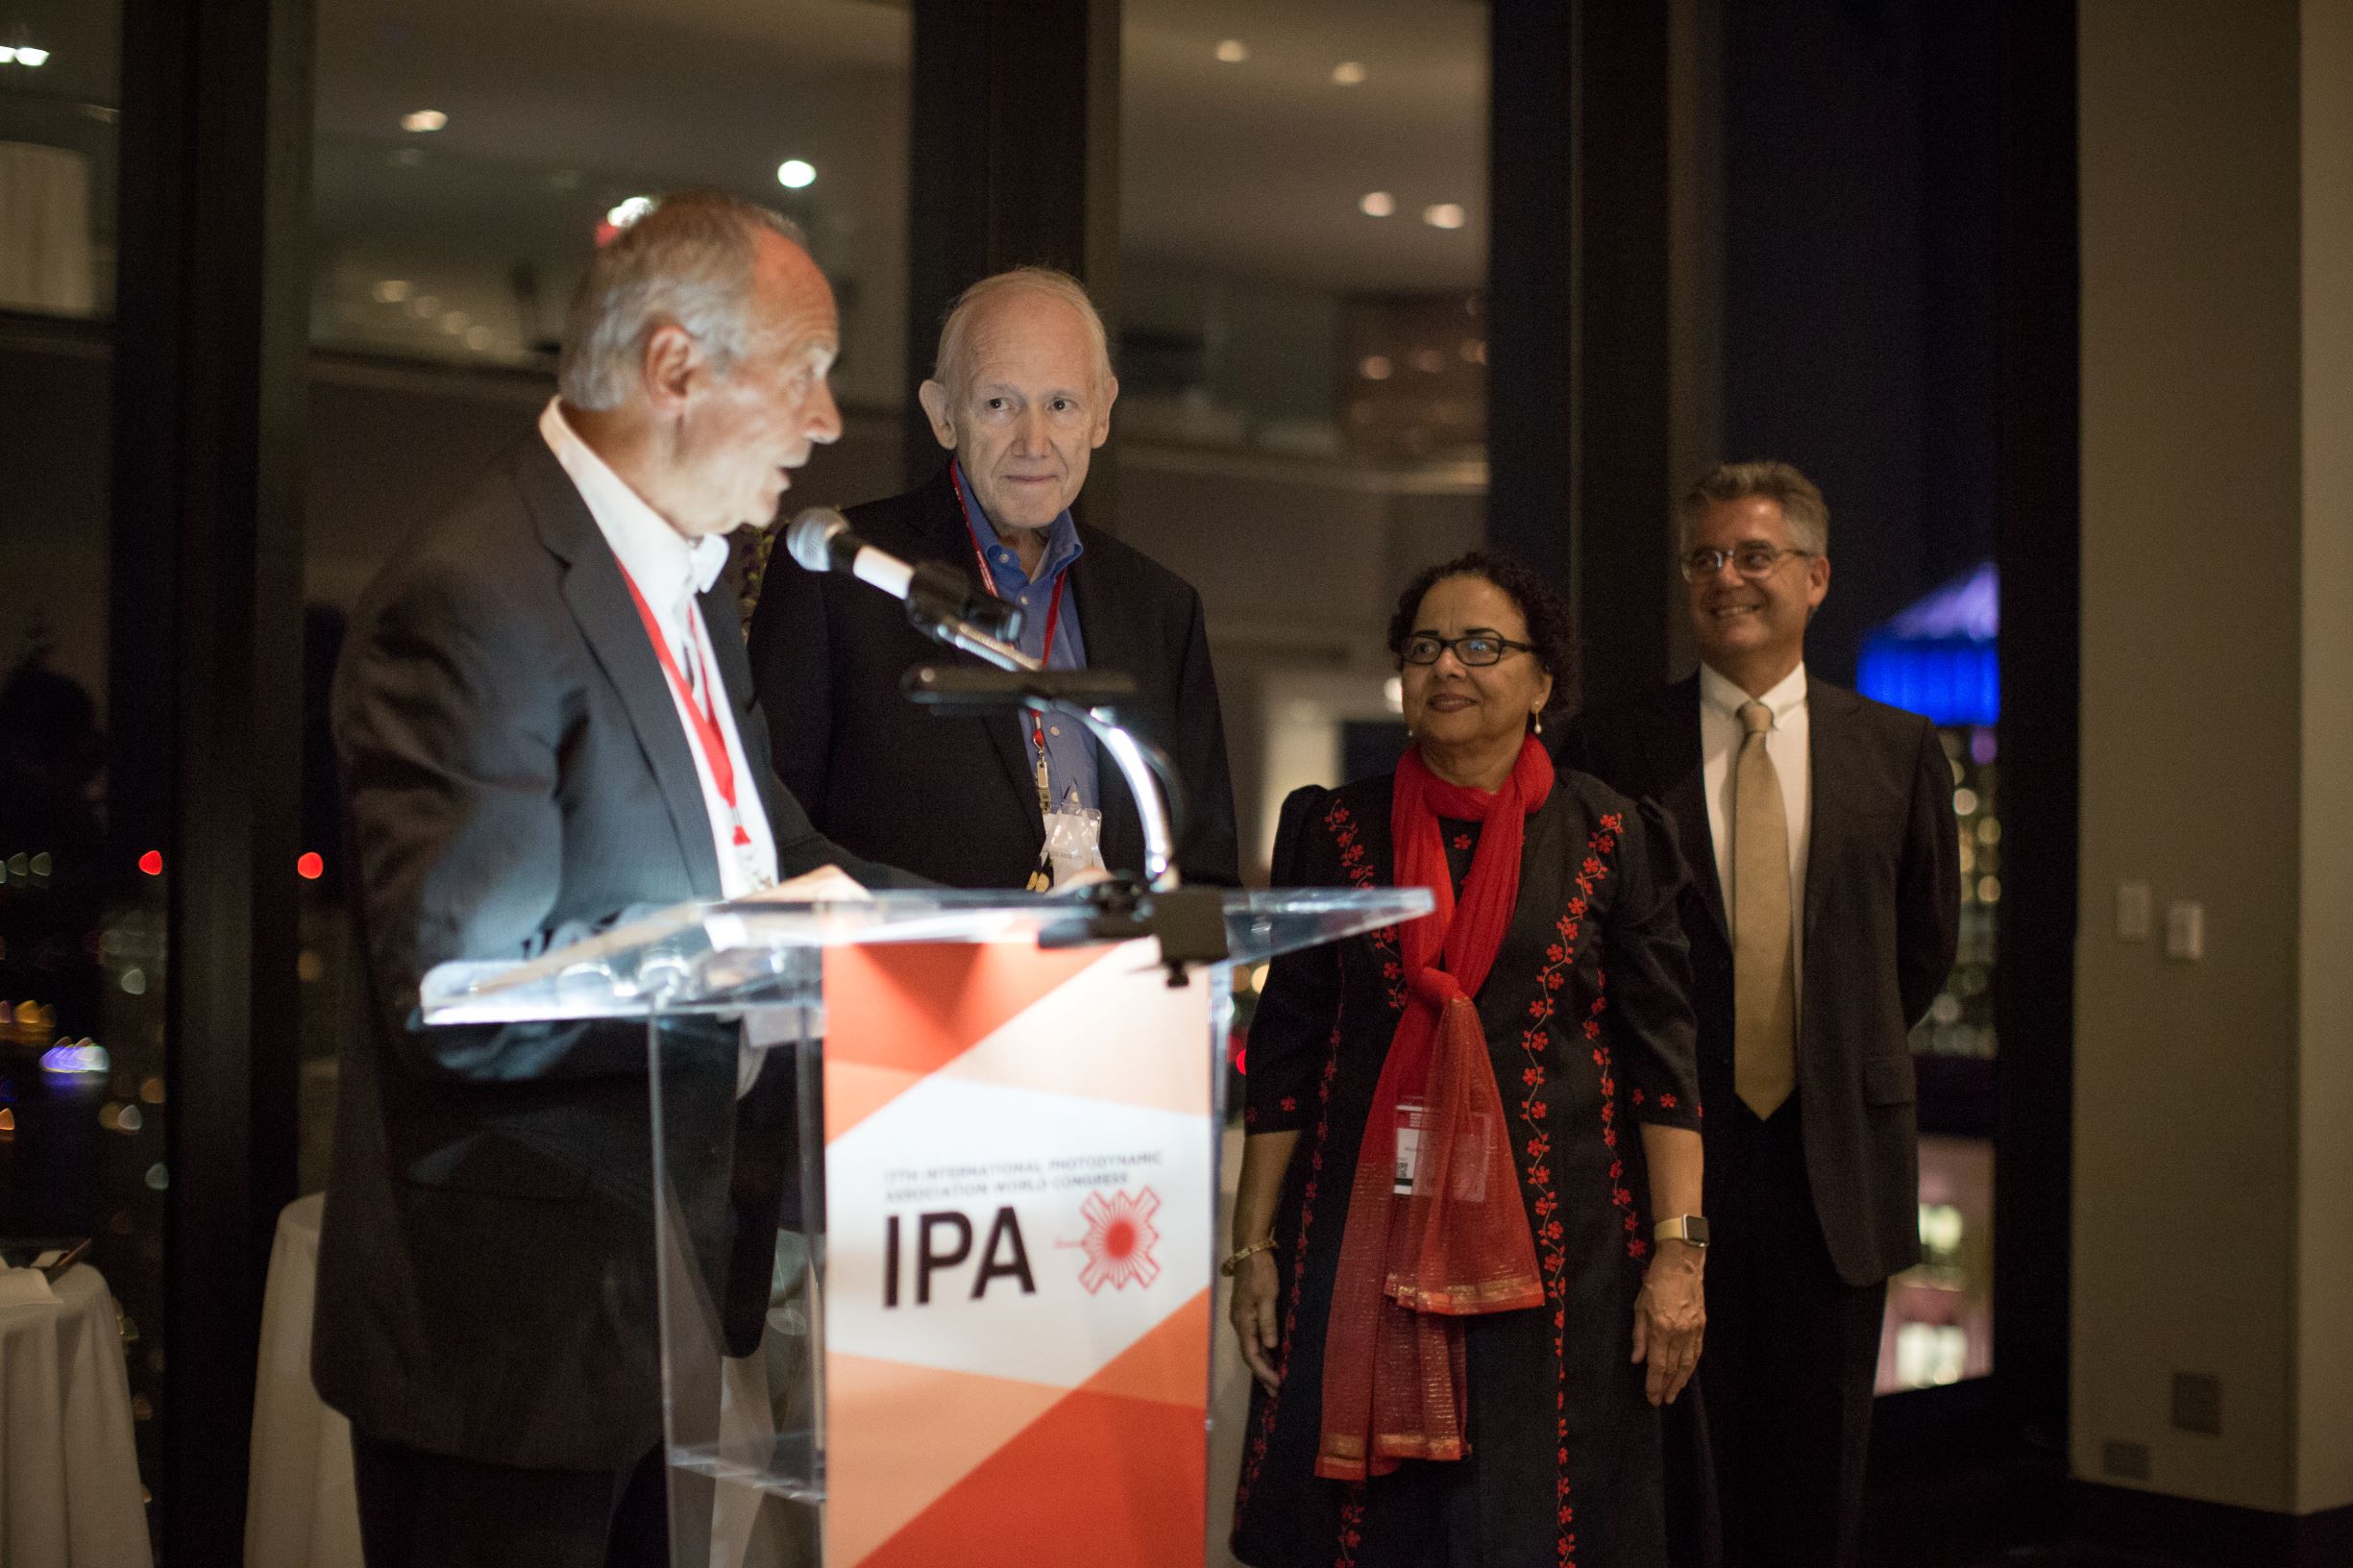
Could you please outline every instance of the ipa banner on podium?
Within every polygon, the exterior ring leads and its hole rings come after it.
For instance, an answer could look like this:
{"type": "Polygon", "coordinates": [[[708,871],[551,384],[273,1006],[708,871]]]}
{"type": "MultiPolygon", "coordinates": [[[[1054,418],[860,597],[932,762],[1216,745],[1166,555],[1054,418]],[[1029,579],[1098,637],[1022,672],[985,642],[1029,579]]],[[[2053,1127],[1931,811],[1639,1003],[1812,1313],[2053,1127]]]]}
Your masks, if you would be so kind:
{"type": "Polygon", "coordinates": [[[1045,951],[1028,943],[839,945],[825,950],[826,1559],[831,1568],[1113,1563],[1197,1568],[1204,1551],[1213,1215],[1211,979],[1171,989],[1153,943],[1045,951]]]}

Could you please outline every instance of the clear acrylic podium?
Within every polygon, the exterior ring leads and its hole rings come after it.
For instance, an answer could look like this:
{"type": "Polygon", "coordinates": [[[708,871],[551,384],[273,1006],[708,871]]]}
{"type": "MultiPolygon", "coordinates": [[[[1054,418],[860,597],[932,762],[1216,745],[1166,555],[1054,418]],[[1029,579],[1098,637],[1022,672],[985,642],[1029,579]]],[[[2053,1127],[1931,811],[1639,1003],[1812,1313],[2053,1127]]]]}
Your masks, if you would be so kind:
{"type": "MultiPolygon", "coordinates": [[[[823,904],[739,902],[680,906],[523,965],[443,965],[427,977],[422,1010],[429,1024],[640,1017],[647,1023],[653,1125],[653,1204],[674,1565],[816,1562],[826,1542],[826,1136],[823,1091],[826,950],[874,944],[1006,944],[1017,949],[1110,948],[1088,938],[1089,905],[1049,896],[938,890],[823,904]]],[[[1237,892],[1223,894],[1227,959],[1198,969],[1190,985],[1206,989],[1208,1030],[1198,1059],[1206,1108],[1197,1164],[1185,1164],[1186,1206],[1214,1205],[1233,968],[1409,919],[1431,909],[1424,889],[1237,892]]],[[[1186,1279],[1213,1277],[1214,1220],[1207,1228],[1173,1226],[1169,1234],[1202,1249],[1183,1262],[1186,1279]]],[[[866,1561],[865,1554],[841,1541],[826,1562],[866,1561]]],[[[1115,1043],[1120,1018],[1099,1021],[1115,1043]]]]}

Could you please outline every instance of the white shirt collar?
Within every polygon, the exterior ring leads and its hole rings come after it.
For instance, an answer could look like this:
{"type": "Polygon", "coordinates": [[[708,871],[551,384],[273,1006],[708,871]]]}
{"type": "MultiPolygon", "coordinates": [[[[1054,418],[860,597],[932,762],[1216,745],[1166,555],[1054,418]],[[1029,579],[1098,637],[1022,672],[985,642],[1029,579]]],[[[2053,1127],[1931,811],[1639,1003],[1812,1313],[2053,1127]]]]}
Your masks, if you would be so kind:
{"type": "MultiPolygon", "coordinates": [[[[1726,715],[1736,718],[1741,707],[1751,700],[1749,694],[1731,680],[1703,662],[1700,668],[1700,694],[1703,703],[1726,715]]],[[[1777,726],[1806,702],[1806,671],[1802,660],[1791,673],[1762,696],[1761,699],[1772,713],[1777,726]]]]}
{"type": "Polygon", "coordinates": [[[691,542],[651,508],[570,426],[562,414],[559,400],[551,399],[538,421],[541,434],[577,490],[623,567],[660,615],[668,616],[682,592],[708,593],[727,562],[728,548],[723,536],[709,535],[691,542]]]}

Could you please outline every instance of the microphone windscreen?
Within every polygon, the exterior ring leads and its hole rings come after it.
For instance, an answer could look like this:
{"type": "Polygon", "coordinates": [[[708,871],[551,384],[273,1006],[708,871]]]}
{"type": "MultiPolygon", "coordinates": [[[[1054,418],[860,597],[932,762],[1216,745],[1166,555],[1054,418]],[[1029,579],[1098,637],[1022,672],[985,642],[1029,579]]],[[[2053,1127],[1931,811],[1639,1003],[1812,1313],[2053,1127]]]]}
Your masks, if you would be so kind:
{"type": "Polygon", "coordinates": [[[784,541],[790,556],[806,571],[824,573],[832,569],[830,544],[835,535],[848,530],[849,525],[840,512],[832,508],[817,507],[804,510],[788,526],[784,541]]]}

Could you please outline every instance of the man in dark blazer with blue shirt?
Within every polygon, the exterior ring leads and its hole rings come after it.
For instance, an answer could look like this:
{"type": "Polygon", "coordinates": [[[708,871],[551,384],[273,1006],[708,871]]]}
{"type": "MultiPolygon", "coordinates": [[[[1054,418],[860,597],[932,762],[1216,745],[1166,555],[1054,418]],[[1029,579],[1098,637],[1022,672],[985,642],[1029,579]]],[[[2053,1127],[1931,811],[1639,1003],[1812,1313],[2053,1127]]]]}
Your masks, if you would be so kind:
{"type": "MultiPolygon", "coordinates": [[[[351,1419],[363,1546],[370,1567],[668,1564],[645,1026],[583,1021],[423,1027],[416,1012],[425,972],[451,960],[527,960],[641,914],[835,868],[870,886],[902,880],[819,836],[772,772],[730,593],[715,584],[728,528],[772,519],[791,471],[840,430],[826,378],[838,342],[831,290],[781,219],[731,198],[695,194],[669,200],[597,255],[572,310],[557,386],[536,430],[396,550],[360,602],[338,671],[331,718],[348,803],[359,966],[319,1258],[312,1376],[325,1400],[351,1419]]],[[[745,1086],[736,1026],[712,1019],[699,1041],[675,1031],[663,1083],[668,1125],[709,1128],[712,1139],[668,1166],[698,1258],[737,1258],[762,1308],[783,1195],[781,1163],[743,1127],[767,1122],[789,1076],[773,1062],[745,1086]]]]}
{"type": "MultiPolygon", "coordinates": [[[[1563,761],[1670,812],[1692,872],[1681,906],[1694,969],[1704,1123],[1709,1320],[1699,1378],[1721,1508],[1724,1560],[1734,1568],[1825,1568],[1853,1560],[1887,1279],[1919,1259],[1916,1094],[1907,1035],[1938,993],[1955,957],[1959,860],[1949,765],[1930,723],[1810,676],[1802,663],[1805,625],[1828,590],[1827,511],[1816,487],[1789,464],[1726,464],[1696,484],[1679,506],[1682,565],[1702,669],[1642,701],[1581,715],[1563,738],[1563,761]]],[[[1708,1500],[1670,1497],[1671,1510],[1693,1517],[1708,1500]]]]}
{"type": "MultiPolygon", "coordinates": [[[[1092,452],[1107,438],[1116,391],[1100,319],[1076,281],[1044,268],[1021,268],[978,282],[950,309],[921,403],[949,462],[914,491],[849,509],[847,519],[865,540],[908,561],[945,560],[1024,611],[1020,646],[1051,669],[1096,668],[1134,675],[1140,692],[1122,717],[1169,754],[1184,791],[1185,817],[1175,859],[1186,883],[1239,883],[1231,778],[1200,599],[1189,584],[1132,547],[1071,518],[1092,452]]],[[[1121,775],[1079,727],[1060,719],[938,717],[906,701],[898,683],[908,667],[961,658],[915,631],[898,601],[845,575],[813,576],[777,559],[767,570],[749,642],[761,703],[771,719],[776,770],[821,829],[850,848],[954,886],[1016,889],[1039,884],[1045,803],[1100,810],[1102,859],[1115,872],[1142,865],[1141,820],[1121,775]]]]}

